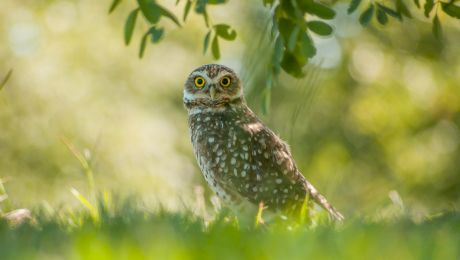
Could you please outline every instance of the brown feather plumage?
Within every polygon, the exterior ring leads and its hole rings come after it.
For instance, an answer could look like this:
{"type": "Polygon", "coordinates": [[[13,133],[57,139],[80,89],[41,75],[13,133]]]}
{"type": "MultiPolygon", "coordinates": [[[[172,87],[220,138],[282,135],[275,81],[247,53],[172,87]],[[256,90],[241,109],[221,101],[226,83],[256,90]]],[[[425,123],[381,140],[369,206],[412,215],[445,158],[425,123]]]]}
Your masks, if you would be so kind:
{"type": "Polygon", "coordinates": [[[324,208],[337,220],[342,220],[343,216],[329,204],[325,198],[305,179],[298,169],[286,144],[272,131],[262,123],[246,104],[239,79],[232,70],[222,65],[210,64],[201,67],[193,71],[186,82],[184,92],[184,103],[189,112],[189,125],[193,147],[199,165],[207,182],[220,198],[230,204],[237,204],[245,201],[257,206],[261,201],[270,210],[277,212],[281,211],[290,215],[298,213],[307,196],[324,208]],[[193,84],[196,77],[202,77],[207,82],[204,87],[198,88],[193,84]],[[218,84],[224,76],[231,80],[231,84],[227,87],[218,84]],[[211,99],[210,92],[217,93],[211,99]]]}

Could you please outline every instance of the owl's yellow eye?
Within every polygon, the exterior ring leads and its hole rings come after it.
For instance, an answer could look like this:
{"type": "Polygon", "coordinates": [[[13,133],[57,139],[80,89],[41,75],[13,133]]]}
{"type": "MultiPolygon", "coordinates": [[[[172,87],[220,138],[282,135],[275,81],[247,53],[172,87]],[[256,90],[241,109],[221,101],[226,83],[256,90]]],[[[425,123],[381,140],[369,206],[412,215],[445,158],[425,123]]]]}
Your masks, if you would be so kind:
{"type": "Polygon", "coordinates": [[[231,81],[230,77],[226,76],[225,76],[220,80],[220,84],[222,87],[226,87],[230,86],[231,82],[231,81]]]}
{"type": "Polygon", "coordinates": [[[205,81],[206,82],[204,78],[199,76],[200,77],[196,77],[194,81],[196,87],[201,88],[205,85],[205,81]]]}

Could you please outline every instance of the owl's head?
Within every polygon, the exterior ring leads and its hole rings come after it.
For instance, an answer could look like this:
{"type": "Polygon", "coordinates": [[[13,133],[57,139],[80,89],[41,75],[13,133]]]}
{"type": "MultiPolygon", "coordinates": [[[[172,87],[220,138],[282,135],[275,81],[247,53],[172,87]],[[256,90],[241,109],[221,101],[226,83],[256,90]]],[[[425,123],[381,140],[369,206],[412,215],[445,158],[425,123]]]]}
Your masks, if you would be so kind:
{"type": "Polygon", "coordinates": [[[185,82],[183,99],[185,104],[188,108],[195,106],[206,106],[210,107],[215,106],[221,106],[236,100],[243,100],[243,92],[241,83],[235,72],[231,69],[225,66],[217,64],[209,64],[196,68],[198,69],[193,70],[185,82]]]}

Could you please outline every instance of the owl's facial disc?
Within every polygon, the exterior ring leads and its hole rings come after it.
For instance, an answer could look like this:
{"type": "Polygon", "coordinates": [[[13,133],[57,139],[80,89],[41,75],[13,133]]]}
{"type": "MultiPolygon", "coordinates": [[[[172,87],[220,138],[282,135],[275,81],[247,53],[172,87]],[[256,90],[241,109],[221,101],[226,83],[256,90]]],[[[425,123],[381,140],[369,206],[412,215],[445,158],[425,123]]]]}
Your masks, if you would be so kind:
{"type": "Polygon", "coordinates": [[[188,78],[185,84],[184,93],[184,102],[198,102],[210,105],[217,104],[227,103],[238,98],[243,97],[243,92],[238,78],[232,70],[222,65],[211,64],[209,65],[205,65],[193,71],[188,78]]]}

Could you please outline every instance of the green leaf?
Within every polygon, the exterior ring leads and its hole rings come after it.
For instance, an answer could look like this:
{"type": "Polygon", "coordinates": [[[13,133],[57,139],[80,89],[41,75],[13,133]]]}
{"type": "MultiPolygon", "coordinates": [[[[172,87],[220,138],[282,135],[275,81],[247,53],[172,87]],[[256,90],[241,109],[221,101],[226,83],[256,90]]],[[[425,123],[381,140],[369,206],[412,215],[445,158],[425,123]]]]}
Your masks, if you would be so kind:
{"type": "Polygon", "coordinates": [[[432,30],[433,33],[436,38],[436,39],[441,40],[442,38],[442,29],[441,24],[439,20],[438,15],[435,15],[433,19],[432,30]]]}
{"type": "Polygon", "coordinates": [[[409,10],[403,1],[404,0],[396,0],[396,9],[398,12],[399,13],[409,18],[412,18],[412,16],[409,10]]]}
{"type": "Polygon", "coordinates": [[[160,41],[164,33],[164,29],[162,28],[157,28],[154,26],[152,26],[143,36],[141,40],[139,55],[139,56],[141,59],[144,55],[147,43],[148,38],[151,37],[151,41],[154,43],[156,43],[160,41]]]}
{"type": "Polygon", "coordinates": [[[282,60],[283,54],[283,41],[281,36],[278,36],[275,41],[274,49],[273,54],[272,61],[273,67],[273,71],[275,75],[279,74],[280,70],[280,64],[282,60]]]}
{"type": "Polygon", "coordinates": [[[319,35],[326,36],[332,34],[333,30],[333,29],[331,26],[324,22],[320,21],[308,21],[307,24],[308,29],[315,33],[319,35]]]}
{"type": "Polygon", "coordinates": [[[161,15],[166,17],[172,20],[177,26],[181,27],[181,25],[179,21],[176,16],[167,9],[157,4],[156,3],[157,8],[158,8],[161,15]]]}
{"type": "Polygon", "coordinates": [[[206,10],[206,8],[203,14],[202,13],[206,26],[209,28],[210,25],[209,20],[208,14],[206,10]]]}
{"type": "Polygon", "coordinates": [[[418,0],[413,0],[415,4],[417,7],[418,8],[420,8],[420,1],[418,0]]]}
{"type": "Polygon", "coordinates": [[[205,54],[208,48],[209,44],[210,37],[211,35],[211,31],[209,31],[205,36],[204,41],[204,45],[203,54],[205,54]]]}
{"type": "Polygon", "coordinates": [[[161,14],[159,8],[158,10],[158,5],[156,5],[153,1],[147,0],[137,0],[139,6],[144,16],[150,23],[155,24],[160,20],[161,14]]]}
{"type": "Polygon", "coordinates": [[[289,51],[285,51],[283,57],[281,64],[282,69],[285,71],[289,74],[297,78],[300,78],[305,75],[303,74],[301,63],[300,65],[297,60],[293,54],[288,52],[289,51]]]}
{"type": "Polygon", "coordinates": [[[334,10],[329,7],[322,4],[317,3],[311,0],[306,0],[308,1],[301,1],[299,4],[302,11],[318,16],[320,18],[328,20],[334,18],[336,14],[334,10]]]}
{"type": "Polygon", "coordinates": [[[301,42],[301,50],[304,56],[308,58],[310,58],[316,55],[316,49],[311,38],[310,37],[305,31],[302,35],[301,42]]]}
{"type": "Polygon", "coordinates": [[[380,8],[378,8],[377,13],[377,19],[380,24],[384,25],[388,22],[388,18],[385,12],[380,8]]]}
{"type": "Polygon", "coordinates": [[[290,19],[294,20],[297,15],[297,11],[293,4],[291,0],[287,0],[283,1],[280,1],[279,7],[280,5],[281,10],[284,14],[283,16],[289,19],[290,19]]]}
{"type": "Polygon", "coordinates": [[[121,2],[121,0],[114,0],[111,5],[109,10],[109,14],[113,12],[118,6],[121,2]]]}
{"type": "Polygon", "coordinates": [[[380,9],[386,13],[386,14],[396,18],[400,20],[402,19],[401,15],[396,11],[382,4],[378,3],[377,5],[379,9],[380,9]]]}
{"type": "Polygon", "coordinates": [[[293,51],[297,42],[299,33],[300,32],[300,28],[297,26],[295,26],[290,35],[288,41],[287,45],[287,49],[291,52],[293,51]]]}
{"type": "Polygon", "coordinates": [[[216,60],[220,59],[220,52],[218,40],[218,36],[216,34],[213,39],[211,48],[213,56],[216,60]]]}
{"type": "Polygon", "coordinates": [[[231,28],[229,25],[225,24],[218,24],[213,26],[217,34],[218,35],[223,38],[231,41],[235,39],[237,35],[236,31],[232,29],[231,28]]]}
{"type": "Polygon", "coordinates": [[[150,34],[149,31],[146,33],[145,33],[141,40],[139,54],[139,58],[143,58],[145,52],[147,40],[150,34]]]}
{"type": "Polygon", "coordinates": [[[195,6],[195,12],[199,14],[203,14],[205,13],[207,1],[205,0],[197,0],[195,6]]]}
{"type": "Polygon", "coordinates": [[[185,22],[186,20],[192,5],[192,1],[191,0],[187,0],[184,10],[183,21],[185,22]]]}
{"type": "Polygon", "coordinates": [[[370,4],[368,8],[360,15],[359,21],[362,26],[367,26],[369,23],[374,13],[374,5],[372,4],[370,4]]]}
{"type": "Polygon", "coordinates": [[[154,43],[158,43],[162,38],[164,34],[164,29],[162,28],[157,28],[154,26],[150,28],[148,32],[151,36],[152,42],[154,43]]]}
{"type": "Polygon", "coordinates": [[[424,7],[424,15],[428,18],[430,13],[432,10],[434,6],[434,0],[426,0],[424,7]]]}
{"type": "Polygon", "coordinates": [[[453,4],[453,2],[449,3],[447,3],[441,2],[442,10],[448,15],[455,18],[460,19],[460,7],[453,4]]]}
{"type": "Polygon", "coordinates": [[[6,75],[5,77],[0,84],[0,91],[2,90],[9,80],[13,72],[13,71],[11,68],[6,75]]]}
{"type": "Polygon", "coordinates": [[[214,4],[214,5],[218,4],[222,4],[226,2],[226,0],[207,0],[207,3],[210,4],[214,4]]]}
{"type": "Polygon", "coordinates": [[[285,43],[288,43],[293,30],[296,26],[291,20],[284,18],[280,18],[278,21],[278,28],[281,35],[282,36],[285,43]]]}
{"type": "Polygon", "coordinates": [[[180,27],[180,23],[176,17],[170,11],[159,5],[153,0],[137,0],[139,6],[145,18],[152,24],[156,24],[160,20],[161,16],[164,16],[170,19],[180,27]]]}
{"type": "Polygon", "coordinates": [[[195,4],[195,12],[199,14],[203,15],[203,17],[205,21],[206,26],[209,28],[209,19],[208,14],[206,9],[207,1],[208,0],[197,0],[195,4]]]}
{"type": "Polygon", "coordinates": [[[301,32],[300,36],[296,42],[292,51],[285,49],[282,58],[281,63],[281,67],[287,72],[295,77],[299,77],[303,75],[302,68],[305,65],[309,58],[313,57],[316,53],[316,50],[314,46],[313,42],[309,36],[306,31],[299,31],[301,32]]]}
{"type": "Polygon", "coordinates": [[[129,45],[130,42],[134,31],[136,21],[139,10],[139,8],[137,8],[130,13],[126,21],[124,31],[124,36],[125,44],[128,45],[129,45]]]}
{"type": "Polygon", "coordinates": [[[347,10],[347,13],[350,14],[352,13],[357,9],[361,2],[361,0],[351,0],[350,4],[347,10]]]}

